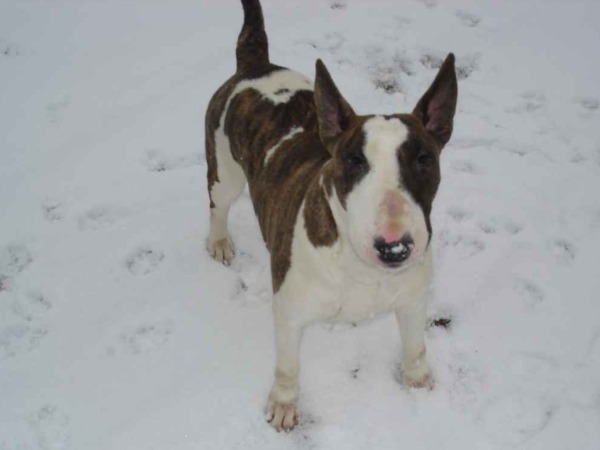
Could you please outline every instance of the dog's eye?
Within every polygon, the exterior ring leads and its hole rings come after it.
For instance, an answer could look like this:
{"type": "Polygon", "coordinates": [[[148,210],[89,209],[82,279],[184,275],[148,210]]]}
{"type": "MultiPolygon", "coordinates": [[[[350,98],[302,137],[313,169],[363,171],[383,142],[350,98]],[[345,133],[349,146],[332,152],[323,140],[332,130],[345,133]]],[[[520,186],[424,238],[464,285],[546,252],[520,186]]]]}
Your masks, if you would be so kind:
{"type": "Polygon", "coordinates": [[[348,153],[344,158],[344,162],[349,166],[357,168],[363,167],[367,165],[367,162],[363,154],[357,153],[348,153]]]}
{"type": "Polygon", "coordinates": [[[433,156],[425,151],[422,151],[418,154],[417,159],[417,165],[422,169],[426,169],[430,167],[433,162],[433,156]]]}

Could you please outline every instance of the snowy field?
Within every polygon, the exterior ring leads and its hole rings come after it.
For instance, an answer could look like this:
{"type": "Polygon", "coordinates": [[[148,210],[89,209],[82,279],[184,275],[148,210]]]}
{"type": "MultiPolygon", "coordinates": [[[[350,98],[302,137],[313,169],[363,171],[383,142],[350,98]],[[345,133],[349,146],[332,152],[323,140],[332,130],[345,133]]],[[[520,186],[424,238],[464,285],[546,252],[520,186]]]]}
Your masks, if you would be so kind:
{"type": "Polygon", "coordinates": [[[401,0],[263,0],[273,61],[313,76],[316,57],[323,57],[342,92],[360,113],[409,112],[433,78],[442,57],[451,50],[458,56],[459,102],[453,138],[442,154],[442,182],[433,215],[436,278],[430,310],[429,354],[436,381],[435,391],[406,390],[397,383],[401,344],[393,315],[352,326],[317,325],[306,332],[302,352],[300,427],[288,434],[276,434],[264,420],[262,409],[272,381],[274,356],[268,260],[247,193],[240,198],[231,213],[231,229],[239,254],[230,268],[213,263],[204,250],[208,214],[203,146],[203,115],[210,95],[234,70],[234,48],[243,15],[237,0],[117,1],[4,1],[0,2],[0,450],[366,449],[513,449],[600,450],[600,191],[600,3],[595,1],[401,0]]]}

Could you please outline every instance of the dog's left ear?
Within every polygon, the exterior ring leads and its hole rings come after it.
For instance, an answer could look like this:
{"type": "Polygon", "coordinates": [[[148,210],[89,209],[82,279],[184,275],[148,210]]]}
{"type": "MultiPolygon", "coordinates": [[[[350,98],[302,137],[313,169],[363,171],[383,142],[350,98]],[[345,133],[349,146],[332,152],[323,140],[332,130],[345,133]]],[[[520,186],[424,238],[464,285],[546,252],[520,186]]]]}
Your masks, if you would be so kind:
{"type": "Polygon", "coordinates": [[[333,142],[349,125],[351,121],[355,116],[353,109],[343,97],[336,86],[323,62],[319,59],[316,63],[316,76],[315,81],[314,96],[319,128],[319,133],[321,140],[326,147],[331,151],[330,147],[333,142]]]}
{"type": "Polygon", "coordinates": [[[451,52],[446,58],[439,70],[438,74],[430,87],[417,104],[413,113],[422,123],[425,128],[442,147],[448,142],[451,136],[453,128],[453,119],[456,108],[458,90],[455,69],[455,57],[451,52]]]}

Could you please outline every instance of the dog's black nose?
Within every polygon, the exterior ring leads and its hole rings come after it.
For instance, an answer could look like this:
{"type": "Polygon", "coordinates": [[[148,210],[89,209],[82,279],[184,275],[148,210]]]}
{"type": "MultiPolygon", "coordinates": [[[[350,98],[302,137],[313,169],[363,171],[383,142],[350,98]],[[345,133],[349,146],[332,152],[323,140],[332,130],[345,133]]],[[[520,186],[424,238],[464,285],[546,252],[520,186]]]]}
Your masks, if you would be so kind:
{"type": "Polygon", "coordinates": [[[397,267],[409,257],[414,246],[414,241],[410,235],[406,234],[399,240],[391,242],[387,242],[381,237],[379,237],[374,240],[374,248],[376,249],[379,259],[385,264],[391,267],[397,267]]]}

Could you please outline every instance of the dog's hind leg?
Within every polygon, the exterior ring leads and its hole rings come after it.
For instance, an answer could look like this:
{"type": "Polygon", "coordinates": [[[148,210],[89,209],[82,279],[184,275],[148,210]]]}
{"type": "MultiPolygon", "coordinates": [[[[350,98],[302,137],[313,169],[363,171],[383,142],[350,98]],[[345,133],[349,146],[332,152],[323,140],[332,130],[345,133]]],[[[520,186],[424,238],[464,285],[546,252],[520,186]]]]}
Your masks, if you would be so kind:
{"type": "Polygon", "coordinates": [[[207,128],[206,137],[206,155],[208,170],[208,190],[210,201],[210,229],[206,244],[207,250],[216,261],[229,265],[234,255],[233,244],[228,231],[227,223],[229,210],[232,204],[240,194],[244,188],[246,181],[245,175],[241,167],[233,158],[230,150],[229,139],[224,133],[221,126],[212,133],[207,128]]]}

